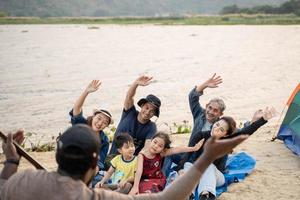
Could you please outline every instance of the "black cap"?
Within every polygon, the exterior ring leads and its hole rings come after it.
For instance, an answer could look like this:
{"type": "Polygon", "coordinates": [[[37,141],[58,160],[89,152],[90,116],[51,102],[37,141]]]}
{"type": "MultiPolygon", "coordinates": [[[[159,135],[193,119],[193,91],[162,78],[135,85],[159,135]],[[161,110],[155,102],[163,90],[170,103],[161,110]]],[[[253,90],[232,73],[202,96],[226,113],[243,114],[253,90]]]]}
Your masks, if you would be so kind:
{"type": "Polygon", "coordinates": [[[161,102],[159,98],[154,95],[150,94],[145,98],[143,98],[139,100],[137,104],[140,106],[140,107],[146,103],[151,103],[156,109],[155,116],[159,117],[160,111],[161,102]]]}
{"type": "Polygon", "coordinates": [[[91,158],[96,158],[100,149],[100,140],[89,126],[82,124],[78,124],[80,125],[75,125],[69,128],[60,136],[59,137],[57,143],[57,151],[58,157],[60,154],[64,154],[64,156],[71,157],[75,159],[76,159],[77,155],[79,157],[85,156],[91,158]],[[75,152],[74,155],[70,149],[74,149],[74,148],[82,151],[79,152],[83,152],[83,155],[79,155],[75,152]]]}

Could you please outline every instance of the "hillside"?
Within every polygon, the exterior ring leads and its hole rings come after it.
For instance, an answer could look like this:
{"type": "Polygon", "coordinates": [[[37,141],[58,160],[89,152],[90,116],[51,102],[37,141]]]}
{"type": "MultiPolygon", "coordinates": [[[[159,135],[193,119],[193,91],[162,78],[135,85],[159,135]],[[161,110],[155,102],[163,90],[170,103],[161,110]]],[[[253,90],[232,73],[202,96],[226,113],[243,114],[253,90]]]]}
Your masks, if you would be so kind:
{"type": "Polygon", "coordinates": [[[0,12],[10,16],[28,16],[51,17],[60,17],[65,16],[69,17],[92,16],[174,16],[196,14],[216,14],[220,12],[223,7],[235,4],[240,7],[249,7],[268,4],[269,5],[279,5],[286,0],[0,0],[0,12]]]}

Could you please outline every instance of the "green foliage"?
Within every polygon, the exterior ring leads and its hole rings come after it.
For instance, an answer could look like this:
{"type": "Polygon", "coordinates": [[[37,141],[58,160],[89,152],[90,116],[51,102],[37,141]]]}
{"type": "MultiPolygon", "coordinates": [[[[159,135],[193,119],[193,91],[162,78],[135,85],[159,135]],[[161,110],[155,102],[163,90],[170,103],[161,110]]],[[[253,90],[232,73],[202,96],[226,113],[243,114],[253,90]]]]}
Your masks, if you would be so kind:
{"type": "Polygon", "coordinates": [[[5,17],[9,15],[5,12],[0,11],[0,17],[5,17]]]}
{"type": "Polygon", "coordinates": [[[233,4],[240,6],[252,6],[266,4],[276,4],[284,2],[284,0],[208,0],[135,0],[0,0],[0,10],[10,13],[10,16],[27,16],[50,17],[75,17],[90,16],[88,17],[97,16],[97,17],[104,16],[117,16],[121,17],[126,16],[171,16],[169,17],[199,14],[216,14],[225,6],[233,4]]]}
{"type": "Polygon", "coordinates": [[[183,122],[179,124],[178,124],[174,122],[173,124],[173,128],[171,128],[171,130],[175,130],[176,131],[172,131],[172,134],[180,134],[191,133],[192,128],[190,124],[189,126],[189,122],[187,120],[183,120],[183,122]]]}
{"type": "Polygon", "coordinates": [[[104,132],[108,137],[109,141],[112,142],[114,137],[114,134],[116,130],[116,127],[114,126],[110,126],[104,130],[104,132]]]}
{"type": "Polygon", "coordinates": [[[256,6],[249,8],[240,8],[236,5],[228,6],[223,8],[220,13],[223,14],[234,14],[238,13],[253,14],[263,13],[264,14],[294,14],[298,16],[299,16],[300,6],[300,0],[290,0],[286,2],[277,7],[276,7],[269,5],[264,5],[256,6]]]}
{"type": "MultiPolygon", "coordinates": [[[[124,25],[137,24],[144,24],[167,25],[237,25],[241,24],[246,25],[285,25],[300,24],[300,17],[293,14],[285,15],[274,15],[258,14],[254,15],[240,14],[233,14],[235,15],[217,16],[205,16],[183,17],[172,18],[168,17],[150,18],[91,18],[41,18],[37,17],[25,18],[7,18],[9,17],[0,18],[0,24],[89,24],[89,25],[93,24],[97,25],[102,24],[120,24],[124,25]]],[[[86,28],[93,29],[91,25],[86,28]]]]}
{"type": "Polygon", "coordinates": [[[37,152],[43,152],[54,151],[55,149],[56,143],[56,139],[53,135],[50,142],[42,143],[41,145],[41,142],[44,136],[39,137],[35,142],[32,142],[31,138],[37,136],[37,134],[32,132],[28,132],[23,136],[25,136],[25,140],[24,141],[21,145],[26,151],[37,152]],[[26,147],[28,146],[28,142],[30,147],[26,147]]]}

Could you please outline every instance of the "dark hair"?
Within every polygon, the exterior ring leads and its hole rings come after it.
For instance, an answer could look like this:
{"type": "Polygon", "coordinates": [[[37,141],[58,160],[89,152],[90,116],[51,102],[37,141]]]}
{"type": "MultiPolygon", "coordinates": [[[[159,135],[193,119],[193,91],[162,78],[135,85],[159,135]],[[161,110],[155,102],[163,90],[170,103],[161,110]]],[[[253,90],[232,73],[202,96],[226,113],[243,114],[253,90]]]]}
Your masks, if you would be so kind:
{"type": "Polygon", "coordinates": [[[92,122],[93,118],[95,115],[91,116],[88,116],[87,119],[87,125],[91,127],[92,127],[92,122]]]}
{"type": "Polygon", "coordinates": [[[72,177],[81,179],[89,169],[94,167],[97,165],[98,157],[98,153],[101,147],[101,142],[98,137],[96,137],[92,129],[86,125],[78,124],[80,125],[75,125],[67,129],[63,134],[58,137],[56,153],[55,157],[58,164],[58,170],[64,172],[68,174],[72,177]]]}
{"type": "Polygon", "coordinates": [[[169,149],[170,147],[171,141],[169,135],[163,132],[158,132],[153,136],[152,140],[156,138],[160,138],[164,140],[165,144],[164,148],[165,148],[169,149]]]}
{"type": "Polygon", "coordinates": [[[116,136],[115,141],[115,142],[117,149],[118,149],[122,148],[124,144],[130,143],[134,143],[133,138],[127,133],[121,133],[120,135],[116,136]]]}
{"type": "Polygon", "coordinates": [[[91,156],[87,156],[85,152],[77,147],[73,146],[71,146],[62,151],[64,152],[62,153],[56,153],[56,160],[58,164],[59,170],[63,170],[63,171],[68,173],[69,174],[73,177],[82,178],[85,174],[89,168],[91,168],[92,165],[94,160],[91,156]]]}
{"type": "Polygon", "coordinates": [[[222,120],[224,120],[228,125],[228,129],[226,135],[227,136],[232,135],[236,130],[236,124],[235,120],[231,117],[227,116],[224,116],[220,118],[219,121],[222,120]]]}

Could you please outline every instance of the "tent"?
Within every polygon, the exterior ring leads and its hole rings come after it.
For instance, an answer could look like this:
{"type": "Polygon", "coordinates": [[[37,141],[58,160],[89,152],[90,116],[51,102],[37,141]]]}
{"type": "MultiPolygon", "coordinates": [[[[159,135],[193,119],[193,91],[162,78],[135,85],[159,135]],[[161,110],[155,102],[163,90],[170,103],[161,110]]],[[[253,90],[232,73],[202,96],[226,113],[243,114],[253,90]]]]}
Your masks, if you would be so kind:
{"type": "Polygon", "coordinates": [[[288,101],[287,104],[288,109],[281,125],[278,133],[277,138],[283,140],[286,146],[292,151],[300,157],[300,82],[293,92],[288,101]]]}

